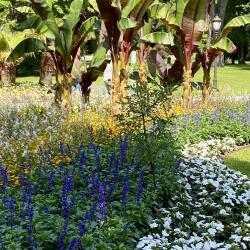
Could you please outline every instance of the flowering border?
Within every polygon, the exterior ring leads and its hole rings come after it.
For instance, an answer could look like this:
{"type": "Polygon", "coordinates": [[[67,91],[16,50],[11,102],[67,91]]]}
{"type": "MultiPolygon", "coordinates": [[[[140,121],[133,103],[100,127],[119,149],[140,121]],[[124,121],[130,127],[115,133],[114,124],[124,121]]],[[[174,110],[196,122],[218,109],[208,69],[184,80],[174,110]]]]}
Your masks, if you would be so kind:
{"type": "Polygon", "coordinates": [[[178,181],[180,188],[178,195],[174,196],[171,201],[169,207],[160,209],[158,216],[154,220],[149,223],[151,234],[140,239],[137,245],[137,249],[171,249],[182,250],[194,249],[201,250],[218,249],[222,250],[227,249],[249,249],[250,245],[250,180],[245,176],[239,172],[230,169],[218,161],[222,159],[221,154],[233,151],[236,147],[236,141],[230,138],[226,138],[222,140],[211,140],[197,144],[184,146],[182,161],[178,165],[177,172],[181,178],[178,181]]]}

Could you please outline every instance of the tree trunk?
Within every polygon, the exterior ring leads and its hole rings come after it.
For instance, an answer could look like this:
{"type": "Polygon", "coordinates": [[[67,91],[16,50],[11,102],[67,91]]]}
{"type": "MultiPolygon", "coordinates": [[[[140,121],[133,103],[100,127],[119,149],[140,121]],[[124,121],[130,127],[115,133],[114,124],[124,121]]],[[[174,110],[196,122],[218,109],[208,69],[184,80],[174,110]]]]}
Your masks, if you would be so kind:
{"type": "Polygon", "coordinates": [[[185,70],[184,68],[183,83],[182,81],[183,90],[182,101],[183,107],[185,107],[189,108],[191,103],[192,97],[192,90],[190,82],[191,82],[192,75],[192,71],[190,70],[185,70]]]}
{"type": "Polygon", "coordinates": [[[112,114],[115,115],[119,114],[121,101],[122,98],[120,97],[122,96],[121,92],[120,75],[120,65],[119,61],[113,61],[112,82],[112,114]]]}
{"type": "Polygon", "coordinates": [[[123,59],[123,55],[120,55],[120,59],[116,60],[112,60],[113,65],[112,80],[112,114],[117,116],[120,112],[123,99],[127,96],[127,91],[126,89],[128,85],[128,65],[126,65],[123,59]]]}
{"type": "Polygon", "coordinates": [[[82,92],[82,97],[84,105],[85,104],[89,104],[90,102],[90,90],[89,88],[86,92],[82,92]]]}
{"type": "Polygon", "coordinates": [[[65,109],[70,110],[72,103],[72,95],[71,97],[72,89],[72,84],[73,80],[71,74],[66,73],[64,74],[58,74],[56,77],[57,84],[55,94],[55,103],[61,108],[65,109]]]}
{"type": "Polygon", "coordinates": [[[12,62],[3,62],[1,65],[1,85],[4,86],[10,86],[15,85],[16,81],[16,64],[12,62]]]}
{"type": "Polygon", "coordinates": [[[210,79],[211,79],[210,76],[210,70],[208,69],[207,68],[204,72],[203,79],[202,92],[203,102],[206,106],[208,103],[209,95],[210,79]]]}
{"type": "Polygon", "coordinates": [[[43,86],[51,86],[52,84],[52,76],[54,69],[54,62],[50,53],[48,52],[44,52],[42,53],[41,64],[40,75],[39,84],[43,86]]]}
{"type": "Polygon", "coordinates": [[[140,82],[143,88],[144,86],[145,90],[147,87],[147,64],[144,62],[145,63],[141,62],[140,65],[139,70],[139,74],[140,82]]]}
{"type": "Polygon", "coordinates": [[[91,90],[90,87],[92,83],[92,79],[88,76],[88,71],[85,75],[83,73],[82,78],[82,79],[80,83],[81,89],[82,98],[83,104],[89,104],[90,100],[90,94],[91,90]],[[86,78],[85,76],[86,74],[86,78]]]}

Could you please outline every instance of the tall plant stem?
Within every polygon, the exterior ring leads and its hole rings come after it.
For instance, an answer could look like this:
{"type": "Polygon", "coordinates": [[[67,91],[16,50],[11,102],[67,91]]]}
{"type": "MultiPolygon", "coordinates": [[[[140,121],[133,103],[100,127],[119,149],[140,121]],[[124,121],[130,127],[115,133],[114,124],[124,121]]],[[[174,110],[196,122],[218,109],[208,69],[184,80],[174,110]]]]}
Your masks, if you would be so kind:
{"type": "Polygon", "coordinates": [[[151,147],[149,143],[147,131],[146,126],[146,122],[144,113],[142,113],[143,130],[143,132],[147,148],[149,158],[150,168],[153,180],[154,188],[156,189],[157,186],[156,185],[155,167],[153,162],[152,159],[152,153],[150,149],[150,147],[151,147]]]}
{"type": "Polygon", "coordinates": [[[192,72],[193,71],[184,69],[183,81],[182,83],[183,89],[183,93],[182,97],[183,107],[185,107],[189,108],[192,100],[192,93],[191,84],[192,72]]]}

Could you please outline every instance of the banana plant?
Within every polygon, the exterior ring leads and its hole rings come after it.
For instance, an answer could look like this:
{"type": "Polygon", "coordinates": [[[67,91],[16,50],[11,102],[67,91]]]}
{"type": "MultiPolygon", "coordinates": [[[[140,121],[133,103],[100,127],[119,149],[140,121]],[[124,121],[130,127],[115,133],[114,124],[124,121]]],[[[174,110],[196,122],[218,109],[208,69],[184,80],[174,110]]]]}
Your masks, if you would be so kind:
{"type": "Polygon", "coordinates": [[[15,60],[11,62],[7,60],[9,56],[17,45],[20,42],[27,37],[31,35],[24,32],[14,32],[10,30],[6,29],[0,31],[0,71],[1,85],[6,86],[11,86],[15,84],[16,80],[16,67],[20,61],[19,60],[15,60]]]}
{"type": "Polygon", "coordinates": [[[161,83],[167,90],[170,87],[179,86],[182,80],[183,74],[183,65],[180,58],[178,46],[175,44],[174,37],[173,33],[169,32],[161,31],[157,31],[152,33],[147,34],[140,39],[142,43],[146,43],[146,44],[150,43],[152,48],[151,49],[148,58],[148,63],[150,70],[151,76],[157,76],[161,79],[161,83]],[[166,57],[165,54],[169,54],[169,52],[174,55],[176,59],[173,65],[165,62],[166,57]],[[167,46],[168,52],[165,51],[167,46]]]}
{"type": "Polygon", "coordinates": [[[46,34],[50,34],[49,38],[52,44],[49,46],[44,39],[30,38],[23,40],[13,51],[9,57],[9,60],[15,60],[21,57],[26,53],[43,51],[44,52],[49,52],[53,59],[56,71],[55,103],[59,106],[68,109],[71,107],[72,97],[71,95],[73,79],[72,74],[73,65],[79,49],[91,36],[93,29],[98,27],[98,18],[94,16],[86,18],[83,10],[88,7],[83,0],[73,0],[66,15],[65,13],[62,18],[56,17],[52,7],[48,4],[46,0],[31,0],[33,10],[37,13],[29,20],[31,27],[35,27],[41,32],[45,32],[46,34]]]}
{"type": "Polygon", "coordinates": [[[231,31],[235,28],[243,26],[248,25],[250,24],[250,15],[244,15],[235,18],[230,21],[226,24],[219,37],[212,45],[208,46],[200,46],[197,50],[197,55],[199,59],[198,58],[197,64],[200,62],[202,66],[203,70],[203,83],[202,94],[204,103],[207,104],[209,96],[210,80],[210,74],[212,65],[215,59],[221,54],[225,52],[229,53],[233,53],[236,52],[237,48],[236,47],[231,40],[227,37],[231,31]]]}
{"type": "MultiPolygon", "coordinates": [[[[183,65],[183,78],[182,82],[183,90],[183,105],[189,106],[191,99],[191,95],[192,61],[192,57],[194,53],[199,45],[208,22],[208,16],[212,1],[210,0],[177,0],[171,3],[159,3],[155,4],[151,7],[150,12],[151,17],[160,20],[163,24],[174,32],[175,39],[175,43],[177,46],[177,53],[174,54],[177,58],[179,62],[183,65]]],[[[173,47],[176,52],[176,46],[171,46],[169,47],[173,47]]]]}
{"type": "Polygon", "coordinates": [[[106,67],[110,60],[107,60],[106,57],[107,50],[104,46],[104,44],[100,44],[99,47],[95,53],[93,58],[91,62],[90,63],[81,74],[81,78],[80,83],[81,88],[82,96],[84,103],[88,103],[89,101],[90,92],[90,88],[93,82],[95,82],[99,76],[103,73],[106,67]]]}
{"type": "Polygon", "coordinates": [[[128,70],[129,58],[134,46],[135,38],[139,29],[143,26],[146,12],[147,12],[148,8],[153,2],[155,0],[122,0],[124,1],[116,0],[90,0],[91,5],[96,7],[96,9],[100,14],[101,18],[104,22],[107,32],[113,67],[113,71],[112,82],[113,86],[112,97],[112,105],[113,113],[115,114],[119,113],[119,107],[122,100],[127,94],[126,89],[128,82],[128,70]]]}
{"type": "Polygon", "coordinates": [[[23,8],[27,4],[26,0],[22,1],[18,0],[2,0],[0,3],[0,61],[0,71],[1,85],[6,86],[14,85],[16,80],[16,67],[19,61],[8,62],[7,59],[14,47],[23,39],[27,36],[32,35],[24,32],[17,32],[15,29],[17,25],[17,20],[24,15],[20,12],[20,8],[23,8]]]}

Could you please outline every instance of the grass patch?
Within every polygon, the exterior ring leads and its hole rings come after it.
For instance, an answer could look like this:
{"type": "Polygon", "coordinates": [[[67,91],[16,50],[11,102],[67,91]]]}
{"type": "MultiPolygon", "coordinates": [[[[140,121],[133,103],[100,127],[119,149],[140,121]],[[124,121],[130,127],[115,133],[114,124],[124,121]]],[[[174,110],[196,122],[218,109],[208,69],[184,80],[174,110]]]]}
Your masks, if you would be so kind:
{"type": "MultiPolygon", "coordinates": [[[[227,95],[236,95],[241,96],[250,94],[250,63],[248,62],[247,64],[243,65],[228,65],[224,67],[219,67],[218,70],[218,87],[220,91],[220,94],[227,95]]],[[[194,79],[196,81],[202,82],[203,77],[203,73],[201,68],[195,76],[194,79]]],[[[213,70],[212,68],[211,77],[211,85],[213,81],[213,70]]]]}
{"type": "MultiPolygon", "coordinates": [[[[250,94],[250,61],[245,65],[228,65],[222,68],[218,68],[218,87],[220,91],[218,94],[228,96],[228,95],[235,96],[244,96],[250,94]]],[[[38,84],[39,80],[39,76],[30,76],[28,77],[18,77],[17,82],[21,84],[28,83],[32,85],[38,84]]],[[[200,69],[194,77],[194,81],[198,82],[202,82],[203,76],[202,68],[200,69]]],[[[93,84],[99,86],[104,85],[103,76],[100,76],[93,84]]],[[[176,91],[175,96],[181,96],[182,88],[181,88],[176,91]]],[[[194,95],[201,96],[201,91],[194,90],[194,95]]],[[[211,77],[211,84],[213,80],[213,70],[212,68],[211,77]]],[[[55,76],[52,81],[55,83],[55,76]]]]}
{"type": "MultiPolygon", "coordinates": [[[[27,76],[23,77],[17,77],[17,84],[18,84],[25,85],[23,84],[32,86],[34,85],[38,85],[39,81],[39,76],[27,76]]],[[[104,83],[103,76],[101,76],[93,83],[99,85],[103,85],[104,83]]],[[[55,85],[56,81],[56,77],[54,76],[53,76],[53,82],[55,85]]]]}
{"type": "Polygon", "coordinates": [[[250,177],[250,147],[248,147],[243,149],[242,149],[226,156],[225,163],[227,166],[236,170],[240,171],[250,177]]]}

